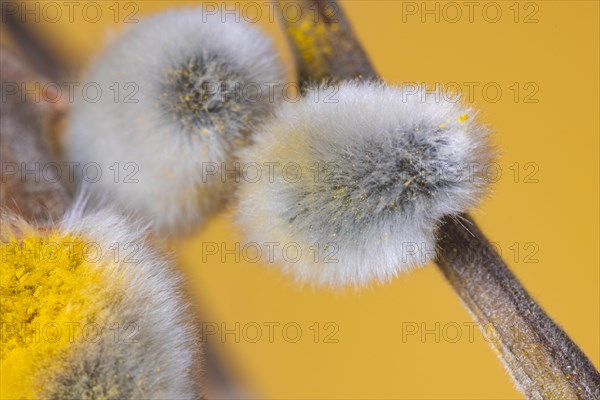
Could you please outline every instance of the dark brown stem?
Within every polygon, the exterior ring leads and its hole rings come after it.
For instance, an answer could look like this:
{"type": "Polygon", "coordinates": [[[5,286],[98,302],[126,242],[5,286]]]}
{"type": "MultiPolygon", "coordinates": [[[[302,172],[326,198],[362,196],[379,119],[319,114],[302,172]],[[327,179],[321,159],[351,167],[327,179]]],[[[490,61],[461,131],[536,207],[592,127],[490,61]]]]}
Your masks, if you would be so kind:
{"type": "MultiPolygon", "coordinates": [[[[444,218],[439,229],[437,264],[465,305],[488,335],[493,337],[491,344],[500,356],[519,389],[530,399],[600,399],[600,375],[587,357],[559,326],[554,323],[543,310],[529,295],[509,269],[471,218],[465,215],[444,218]]],[[[334,0],[294,0],[281,3],[293,3],[302,10],[304,15],[315,16],[314,10],[335,10],[337,15],[324,15],[323,11],[319,12],[317,18],[303,18],[297,21],[285,20],[289,40],[297,58],[301,84],[306,85],[313,81],[325,79],[342,80],[359,76],[376,78],[376,73],[353,33],[349,23],[334,0]]]]}
{"type": "Polygon", "coordinates": [[[9,2],[1,0],[0,3],[0,10],[3,24],[11,34],[11,37],[17,46],[20,52],[28,62],[28,65],[41,75],[60,82],[66,75],[65,65],[59,61],[55,51],[49,47],[48,43],[39,39],[38,34],[23,22],[21,6],[20,2],[9,2]]]}
{"type": "Polygon", "coordinates": [[[437,264],[469,310],[491,339],[491,344],[499,353],[507,369],[520,389],[528,398],[553,399],[600,399],[600,376],[591,362],[578,347],[529,295],[509,269],[471,217],[463,215],[458,217],[448,217],[442,222],[438,238],[437,264]]]}
{"type": "Polygon", "coordinates": [[[51,131],[52,122],[63,110],[63,104],[50,102],[45,99],[54,96],[42,91],[44,79],[37,76],[8,51],[0,48],[0,62],[2,93],[2,100],[0,104],[0,167],[1,171],[0,206],[14,210],[27,220],[41,222],[60,219],[71,202],[71,198],[60,177],[51,175],[59,170],[58,164],[53,163],[51,131]]]}

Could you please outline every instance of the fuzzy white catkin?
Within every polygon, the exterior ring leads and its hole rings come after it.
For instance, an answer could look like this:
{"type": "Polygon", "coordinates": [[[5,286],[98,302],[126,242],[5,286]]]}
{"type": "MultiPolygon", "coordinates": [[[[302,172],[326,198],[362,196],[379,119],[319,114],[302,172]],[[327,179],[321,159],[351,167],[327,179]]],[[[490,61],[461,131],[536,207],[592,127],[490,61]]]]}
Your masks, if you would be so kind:
{"type": "Polygon", "coordinates": [[[472,111],[462,105],[425,92],[413,93],[379,83],[346,82],[339,86],[314,88],[299,102],[282,107],[274,118],[262,128],[255,144],[242,152],[244,174],[239,193],[238,219],[250,242],[263,245],[263,261],[274,262],[303,282],[329,286],[361,286],[373,281],[386,281],[401,271],[424,264],[435,256],[435,232],[441,217],[462,212],[475,205],[486,190],[486,180],[482,171],[492,158],[487,128],[477,122],[472,111]]]}
{"type": "Polygon", "coordinates": [[[123,210],[136,213],[151,221],[156,231],[176,231],[197,226],[225,203],[231,195],[236,180],[229,175],[224,178],[223,173],[234,169],[235,151],[250,142],[254,125],[271,114],[280,97],[269,85],[281,83],[285,73],[268,38],[255,26],[230,14],[203,13],[201,9],[183,8],[151,16],[125,29],[92,63],[82,82],[86,88],[77,99],[72,110],[68,131],[67,150],[69,161],[77,163],[82,181],[90,184],[90,190],[105,200],[112,200],[123,210]]]}
{"type": "MultiPolygon", "coordinates": [[[[124,218],[111,209],[87,211],[81,197],[63,219],[54,225],[44,227],[44,231],[56,231],[72,237],[80,237],[87,241],[85,259],[104,272],[122,295],[109,301],[104,296],[111,293],[111,288],[106,289],[107,293],[99,293],[98,304],[106,303],[96,320],[91,320],[80,329],[89,329],[88,335],[74,340],[65,351],[58,353],[52,360],[52,372],[38,371],[32,376],[35,380],[43,378],[38,384],[41,389],[38,398],[59,399],[118,398],[139,399],[199,399],[202,391],[197,383],[200,361],[199,340],[180,290],[181,279],[170,267],[167,261],[144,243],[145,230],[143,226],[124,218]]],[[[10,231],[28,234],[39,229],[16,217],[3,213],[3,223],[0,238],[10,235],[10,231]]]]}

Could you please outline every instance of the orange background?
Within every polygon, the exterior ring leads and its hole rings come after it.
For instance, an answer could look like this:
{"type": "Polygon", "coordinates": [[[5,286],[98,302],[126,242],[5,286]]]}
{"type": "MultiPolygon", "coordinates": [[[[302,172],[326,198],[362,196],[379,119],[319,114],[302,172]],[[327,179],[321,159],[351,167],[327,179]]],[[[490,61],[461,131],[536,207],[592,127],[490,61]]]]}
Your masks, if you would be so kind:
{"type": "MultiPolygon", "coordinates": [[[[457,1],[463,16],[455,23],[456,9],[442,2],[356,1],[342,1],[342,5],[378,71],[389,82],[455,82],[467,93],[469,84],[474,88],[472,104],[481,110],[481,117],[495,128],[494,140],[501,150],[502,176],[494,186],[494,193],[473,214],[527,289],[580,346],[596,365],[600,366],[599,177],[599,4],[595,1],[496,2],[503,15],[494,23],[496,7],[479,1],[469,22],[468,7],[457,1]],[[422,11],[437,8],[438,12],[422,15],[422,11]],[[495,99],[498,86],[503,94],[495,99]]],[[[194,236],[172,242],[193,297],[203,312],[202,319],[233,330],[239,322],[240,342],[231,333],[223,340],[216,334],[210,340],[252,396],[267,398],[522,399],[477,327],[469,338],[472,320],[434,265],[429,265],[386,284],[355,292],[332,292],[298,287],[274,268],[237,260],[229,254],[224,263],[218,255],[201,258],[202,242],[224,243],[231,250],[243,236],[230,222],[231,212],[218,216],[194,236]],[[297,323],[302,329],[302,337],[294,344],[280,330],[287,323],[297,323]],[[406,335],[408,326],[432,331],[426,335],[406,335]],[[262,336],[255,344],[246,339],[255,337],[254,322],[263,327],[262,336]],[[280,323],[270,344],[266,323],[280,323]],[[337,327],[336,343],[325,343],[325,335],[337,327]],[[319,323],[318,344],[314,339],[314,323],[319,323]]],[[[86,60],[101,47],[107,32],[117,32],[122,24],[114,22],[114,1],[103,1],[101,19],[94,23],[85,21],[77,11],[73,22],[69,22],[66,9],[58,22],[41,21],[36,26],[64,56],[78,62],[86,60]]],[[[270,19],[265,1],[255,2],[264,13],[259,23],[274,40],[293,77],[292,58],[276,19],[270,19]]],[[[135,18],[170,7],[198,5],[195,1],[139,1],[135,18]]],[[[120,1],[120,23],[132,7],[120,1]]],[[[249,1],[227,2],[243,11],[249,1]]]]}

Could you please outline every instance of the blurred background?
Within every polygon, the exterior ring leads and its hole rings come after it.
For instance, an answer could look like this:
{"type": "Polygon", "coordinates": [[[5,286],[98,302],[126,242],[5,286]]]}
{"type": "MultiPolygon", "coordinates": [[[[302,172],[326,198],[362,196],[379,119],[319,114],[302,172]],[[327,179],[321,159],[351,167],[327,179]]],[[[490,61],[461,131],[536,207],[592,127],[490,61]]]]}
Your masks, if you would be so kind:
{"type": "MultiPolygon", "coordinates": [[[[480,110],[480,117],[494,128],[494,140],[501,152],[492,194],[473,215],[525,287],[595,363],[600,367],[599,144],[599,2],[593,1],[428,2],[357,0],[340,2],[376,68],[388,83],[423,84],[461,95],[464,101],[480,110]]],[[[285,399],[522,399],[487,342],[494,339],[478,328],[435,266],[431,264],[384,285],[377,285],[358,291],[328,291],[301,287],[275,269],[252,262],[252,256],[244,253],[243,237],[232,222],[231,212],[224,212],[190,237],[169,240],[169,248],[175,255],[209,345],[211,362],[220,367],[220,375],[213,376],[209,396],[285,399]]],[[[50,47],[55,58],[82,67],[118,31],[147,15],[167,8],[200,6],[199,1],[108,1],[6,1],[26,11],[19,20],[50,47]]],[[[241,19],[260,25],[272,37],[289,71],[289,80],[294,80],[293,60],[280,27],[274,1],[203,1],[204,6],[237,10],[241,19]]],[[[2,23],[1,43],[17,48],[2,23]]]]}

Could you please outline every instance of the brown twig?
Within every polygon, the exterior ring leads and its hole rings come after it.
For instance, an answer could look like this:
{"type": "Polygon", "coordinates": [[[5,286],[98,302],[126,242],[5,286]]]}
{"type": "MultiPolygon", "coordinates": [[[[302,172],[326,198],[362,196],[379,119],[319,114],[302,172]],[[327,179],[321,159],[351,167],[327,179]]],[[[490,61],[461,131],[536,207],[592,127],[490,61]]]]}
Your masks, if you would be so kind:
{"type": "Polygon", "coordinates": [[[48,43],[39,39],[39,35],[23,22],[22,7],[19,3],[0,0],[0,11],[3,24],[11,34],[11,38],[16,44],[21,53],[28,62],[27,64],[39,74],[51,79],[59,81],[66,76],[67,72],[64,68],[65,66],[56,55],[56,51],[50,47],[48,43]]]}
{"type": "MultiPolygon", "coordinates": [[[[600,375],[587,357],[559,326],[554,323],[543,310],[529,295],[509,269],[468,214],[444,218],[439,229],[437,263],[442,272],[479,324],[488,331],[493,330],[495,339],[491,344],[497,350],[518,388],[530,399],[600,399],[600,375]]],[[[282,5],[293,3],[301,12],[301,18],[292,20],[282,17],[290,43],[296,56],[301,83],[306,85],[313,81],[326,79],[341,80],[359,77],[376,78],[376,73],[354,34],[348,21],[335,0],[292,0],[281,1],[282,5]]]]}
{"type": "Polygon", "coordinates": [[[438,240],[437,263],[445,276],[482,327],[492,332],[492,346],[498,350],[505,365],[520,390],[530,398],[557,399],[598,399],[600,395],[600,376],[588,358],[567,335],[528,294],[471,218],[463,214],[460,219],[447,217],[442,223],[438,240]]]}
{"type": "Polygon", "coordinates": [[[63,109],[62,103],[52,103],[46,99],[54,96],[42,91],[44,79],[32,72],[10,52],[0,48],[0,62],[2,93],[2,100],[0,104],[0,167],[1,171],[0,206],[17,211],[25,220],[41,222],[60,218],[72,200],[60,178],[52,174],[59,173],[59,165],[53,162],[51,136],[51,128],[53,120],[60,115],[63,109]]]}
{"type": "Polygon", "coordinates": [[[320,81],[324,79],[332,79],[342,80],[356,78],[372,79],[378,77],[365,52],[353,33],[352,28],[340,7],[336,2],[317,1],[308,1],[304,2],[279,0],[283,18],[281,20],[292,43],[300,81],[309,82],[320,81]],[[296,10],[289,11],[290,17],[285,12],[291,5],[296,10]],[[330,73],[335,70],[335,74],[330,73]]]}

